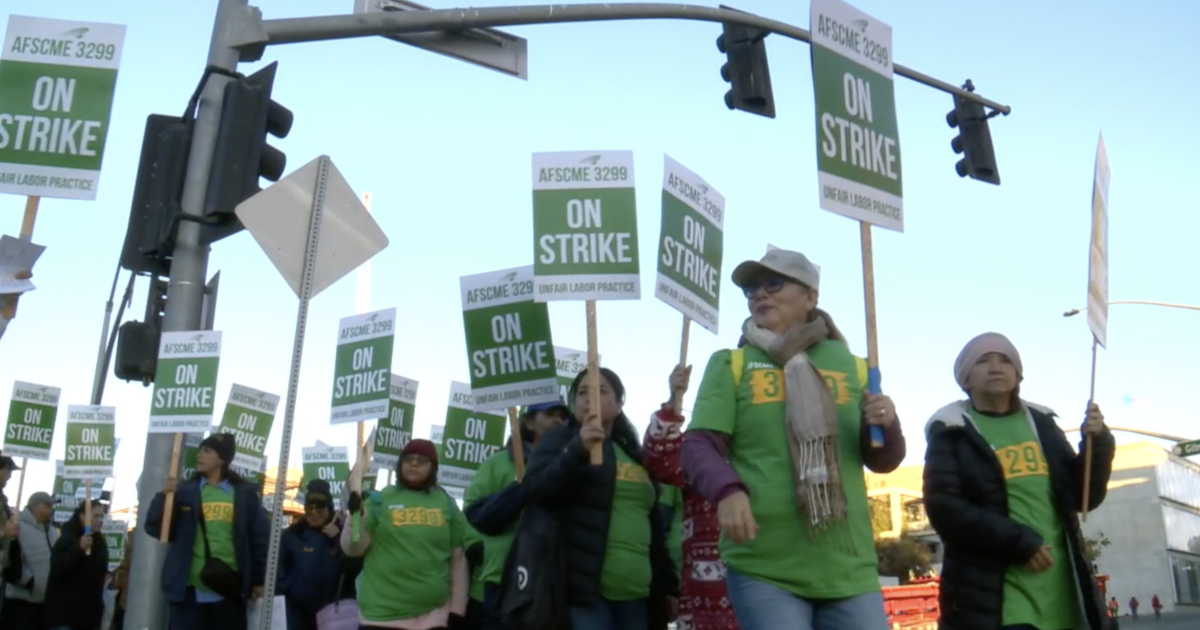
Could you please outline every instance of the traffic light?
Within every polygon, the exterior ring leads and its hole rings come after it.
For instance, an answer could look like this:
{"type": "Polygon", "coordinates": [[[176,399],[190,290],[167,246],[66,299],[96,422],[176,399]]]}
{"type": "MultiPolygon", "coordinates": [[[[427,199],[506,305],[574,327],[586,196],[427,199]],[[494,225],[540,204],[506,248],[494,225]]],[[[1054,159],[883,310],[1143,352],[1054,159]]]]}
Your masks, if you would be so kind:
{"type": "Polygon", "coordinates": [[[282,176],[286,167],[286,156],[279,150],[267,144],[267,134],[283,139],[289,133],[293,120],[293,112],[270,99],[278,63],[272,63],[249,77],[239,75],[228,83],[224,90],[220,121],[205,198],[204,213],[210,220],[206,226],[213,230],[210,242],[244,229],[233,213],[237,205],[260,191],[259,177],[275,182],[282,176]]]}
{"type": "Polygon", "coordinates": [[[771,31],[732,23],[723,23],[723,33],[717,40],[717,49],[728,57],[721,69],[722,79],[731,84],[731,89],[724,95],[728,109],[737,109],[769,118],[776,118],[769,69],[764,39],[771,31]]]}
{"type": "Polygon", "coordinates": [[[153,277],[148,292],[144,321],[130,321],[122,324],[118,332],[118,337],[115,351],[114,374],[119,378],[126,381],[140,381],[147,387],[153,382],[156,371],[163,317],[165,313],[168,285],[167,280],[153,277]]]}
{"type": "Polygon", "coordinates": [[[147,118],[128,226],[120,258],[121,267],[131,271],[159,276],[169,276],[175,218],[181,214],[180,204],[192,135],[191,122],[177,117],[153,114],[147,118]]]}
{"type": "MultiPolygon", "coordinates": [[[[997,185],[1001,184],[986,113],[983,104],[953,94],[955,108],[946,115],[947,124],[952,128],[958,128],[959,134],[952,139],[951,146],[956,154],[962,154],[963,158],[956,163],[956,171],[960,177],[967,177],[997,185]]],[[[969,80],[962,88],[970,92],[974,91],[974,85],[969,80]]]]}

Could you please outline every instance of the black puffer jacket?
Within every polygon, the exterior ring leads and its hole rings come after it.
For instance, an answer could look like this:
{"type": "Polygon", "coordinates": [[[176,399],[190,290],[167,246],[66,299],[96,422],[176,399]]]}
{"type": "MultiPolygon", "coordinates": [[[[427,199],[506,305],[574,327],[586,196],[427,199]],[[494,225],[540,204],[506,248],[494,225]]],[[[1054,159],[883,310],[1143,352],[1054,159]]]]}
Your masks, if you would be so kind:
{"type": "MultiPolygon", "coordinates": [[[[591,466],[588,452],[579,438],[580,425],[576,419],[546,434],[530,457],[523,485],[530,500],[554,512],[562,519],[568,546],[569,599],[572,605],[586,605],[600,598],[600,577],[605,557],[611,512],[616,480],[616,458],[614,446],[619,446],[633,462],[642,462],[636,431],[623,415],[614,428],[612,438],[604,443],[604,460],[602,466],[591,466]]],[[[658,630],[667,626],[666,597],[678,595],[678,580],[665,543],[665,524],[660,510],[654,508],[650,514],[652,537],[650,556],[653,578],[648,604],[649,630],[658,630]]],[[[658,489],[655,484],[656,506],[658,489]]]]}
{"type": "Polygon", "coordinates": [[[76,517],[63,526],[61,533],[52,550],[50,573],[43,608],[43,622],[50,627],[62,626],[74,630],[92,630],[100,626],[104,609],[103,593],[108,561],[107,546],[103,537],[98,533],[94,534],[90,556],[79,546],[84,530],[76,517]]]}
{"type": "MultiPolygon", "coordinates": [[[[1032,529],[1009,518],[1007,489],[1001,465],[992,448],[968,419],[968,403],[964,401],[940,409],[926,426],[928,444],[924,472],[924,499],[929,520],[944,544],[945,554],[940,587],[941,630],[996,630],[1001,627],[1005,573],[1010,565],[1027,563],[1044,543],[1040,536],[1032,529]]],[[[1104,630],[1104,609],[1090,563],[1083,552],[1083,539],[1077,517],[1082,508],[1083,456],[1076,453],[1054,421],[1054,411],[1025,402],[1036,430],[1049,470],[1057,512],[1065,530],[1080,594],[1080,607],[1089,629],[1104,630]]],[[[1116,443],[1108,430],[1094,439],[1088,510],[1097,508],[1105,499],[1116,443]]]]}

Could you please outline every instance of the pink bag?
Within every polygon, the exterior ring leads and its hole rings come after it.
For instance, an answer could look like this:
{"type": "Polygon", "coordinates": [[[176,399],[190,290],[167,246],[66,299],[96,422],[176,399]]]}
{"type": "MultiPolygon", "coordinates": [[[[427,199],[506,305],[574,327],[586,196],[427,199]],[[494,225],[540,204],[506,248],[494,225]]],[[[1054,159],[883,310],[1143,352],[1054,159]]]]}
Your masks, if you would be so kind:
{"type": "Polygon", "coordinates": [[[344,599],[325,607],[316,614],[317,630],[357,630],[359,623],[358,609],[356,601],[352,599],[344,599]]]}

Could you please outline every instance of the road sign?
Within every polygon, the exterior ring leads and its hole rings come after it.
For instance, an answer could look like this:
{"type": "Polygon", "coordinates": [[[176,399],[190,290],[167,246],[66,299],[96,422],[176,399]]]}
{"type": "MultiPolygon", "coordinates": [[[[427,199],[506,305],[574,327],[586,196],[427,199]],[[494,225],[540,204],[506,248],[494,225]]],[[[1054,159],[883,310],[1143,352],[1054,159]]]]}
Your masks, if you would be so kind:
{"type": "Polygon", "coordinates": [[[815,102],[817,149],[821,208],[851,218],[896,231],[903,232],[902,172],[893,80],[892,28],[840,0],[813,0],[811,4],[811,55],[815,102]]]}
{"type": "MultiPolygon", "coordinates": [[[[293,173],[237,206],[235,213],[294,291],[300,297],[305,260],[308,254],[310,225],[321,160],[328,160],[328,156],[320,156],[293,173]]],[[[310,299],[388,246],[388,239],[354,191],[330,160],[325,187],[324,202],[310,299]]]]}
{"type": "Polygon", "coordinates": [[[124,25],[56,20],[10,15],[0,57],[0,192],[33,196],[88,200],[96,198],[125,31],[124,25]]]}
{"type": "Polygon", "coordinates": [[[1192,440],[1194,441],[1182,442],[1177,444],[1172,448],[1172,452],[1177,456],[1183,457],[1187,457],[1196,455],[1200,455],[1200,440],[1192,440]]]}

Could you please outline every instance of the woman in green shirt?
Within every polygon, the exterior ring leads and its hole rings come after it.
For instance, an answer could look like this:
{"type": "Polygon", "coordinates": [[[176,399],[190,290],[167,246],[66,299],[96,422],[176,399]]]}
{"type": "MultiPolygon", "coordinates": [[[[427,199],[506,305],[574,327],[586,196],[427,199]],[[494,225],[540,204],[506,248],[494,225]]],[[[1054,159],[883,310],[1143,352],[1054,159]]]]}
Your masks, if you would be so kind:
{"type": "Polygon", "coordinates": [[[446,491],[436,484],[438,460],[436,446],[428,440],[415,439],[403,449],[397,469],[398,483],[378,492],[368,491],[364,497],[352,492],[348,505],[350,513],[360,512],[363,516],[359,542],[352,541],[352,526],[342,530],[341,546],[349,557],[366,557],[356,585],[361,628],[457,628],[466,610],[469,579],[463,548],[465,521],[455,502],[446,491]]]}
{"type": "Polygon", "coordinates": [[[665,630],[673,600],[678,593],[678,583],[666,547],[662,512],[657,506],[657,488],[643,467],[638,432],[622,411],[626,390],[614,371],[600,368],[600,409],[589,409],[587,371],[578,374],[569,392],[576,412],[583,418],[593,417],[601,422],[584,424],[573,418],[564,426],[548,432],[531,455],[524,484],[529,500],[557,514],[567,543],[567,591],[573,630],[665,630]],[[588,451],[593,444],[602,448],[603,464],[591,466],[588,451]]]}
{"type": "Polygon", "coordinates": [[[742,630],[887,629],[863,473],[864,464],[875,472],[890,472],[903,460],[906,446],[889,397],[867,394],[869,376],[865,362],[854,356],[829,315],[817,308],[819,271],[802,253],[773,249],[760,261],[745,261],[734,270],[733,282],[743,289],[751,315],[743,325],[745,347],[714,353],[705,372],[681,452],[683,471],[693,489],[717,507],[722,533],[720,552],[726,562],[729,597],[742,630]],[[876,447],[870,437],[873,426],[883,430],[883,447],[876,447]]]}
{"type": "Polygon", "coordinates": [[[1085,456],[1074,451],[1056,422],[1054,411],[1020,399],[1019,388],[1024,368],[1015,346],[1003,335],[988,332],[971,340],[961,352],[954,366],[955,379],[970,399],[953,403],[936,412],[926,427],[927,448],[923,490],[928,518],[945,546],[940,592],[941,630],[1105,630],[1103,606],[1090,563],[1083,552],[1084,542],[1076,515],[1082,510],[1086,491],[1090,511],[1104,501],[1116,444],[1097,405],[1090,403],[1081,432],[1093,440],[1090,485],[1084,486],[1085,456]]]}

